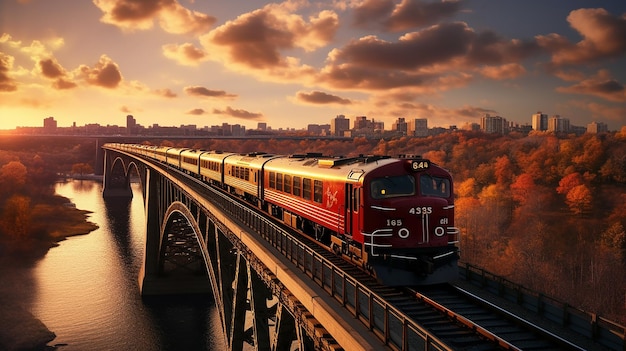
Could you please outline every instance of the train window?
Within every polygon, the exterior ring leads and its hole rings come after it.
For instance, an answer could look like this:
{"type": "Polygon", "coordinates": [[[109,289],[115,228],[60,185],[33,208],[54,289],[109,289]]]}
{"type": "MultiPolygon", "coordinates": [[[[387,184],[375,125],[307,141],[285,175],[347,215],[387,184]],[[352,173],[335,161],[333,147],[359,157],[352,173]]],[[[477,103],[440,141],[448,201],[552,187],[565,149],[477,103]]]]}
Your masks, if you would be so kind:
{"type": "Polygon", "coordinates": [[[282,191],[283,189],[283,174],[279,173],[277,173],[276,176],[276,189],[282,191]]]}
{"type": "Polygon", "coordinates": [[[291,175],[284,175],[284,192],[289,193],[291,193],[292,177],[291,175]]]}
{"type": "Polygon", "coordinates": [[[319,180],[314,180],[314,201],[318,203],[322,203],[323,201],[323,182],[319,180]]]}
{"type": "Polygon", "coordinates": [[[420,191],[421,195],[428,196],[433,196],[446,198],[450,197],[450,183],[449,179],[440,177],[434,177],[427,174],[421,174],[420,177],[420,191]]]}
{"type": "Polygon", "coordinates": [[[250,169],[248,168],[244,168],[243,179],[246,179],[244,180],[249,181],[250,179],[250,169]]]}
{"type": "Polygon", "coordinates": [[[312,182],[310,178],[304,178],[303,181],[303,186],[302,197],[305,199],[309,200],[311,199],[312,189],[312,182]]]}
{"type": "Polygon", "coordinates": [[[276,188],[276,173],[274,172],[269,172],[269,188],[274,189],[276,188]]]}
{"type": "Polygon", "coordinates": [[[371,195],[373,199],[379,199],[402,196],[409,196],[415,194],[415,182],[413,177],[409,175],[404,175],[400,176],[396,176],[373,179],[370,186],[371,190],[371,195]]]}
{"type": "Polygon", "coordinates": [[[301,192],[301,177],[295,176],[293,178],[293,195],[298,196],[300,196],[301,192]]]}

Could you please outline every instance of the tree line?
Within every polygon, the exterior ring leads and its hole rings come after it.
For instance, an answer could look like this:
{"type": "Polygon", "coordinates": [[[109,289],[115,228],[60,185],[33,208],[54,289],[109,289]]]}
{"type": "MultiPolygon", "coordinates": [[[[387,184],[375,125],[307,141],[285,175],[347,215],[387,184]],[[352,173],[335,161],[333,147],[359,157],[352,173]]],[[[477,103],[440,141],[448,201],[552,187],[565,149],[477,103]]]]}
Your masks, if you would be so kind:
{"type": "Polygon", "coordinates": [[[220,139],[164,143],[173,146],[239,152],[262,151],[281,154],[320,152],[330,155],[356,156],[360,154],[405,155],[420,155],[450,170],[455,180],[456,225],[461,228],[461,259],[537,291],[553,296],[585,310],[594,312],[626,324],[626,127],[618,132],[577,136],[535,132],[528,135],[516,134],[500,135],[463,131],[424,138],[404,137],[378,140],[355,138],[347,141],[335,140],[247,140],[243,142],[220,139]]]}
{"type": "MultiPolygon", "coordinates": [[[[587,311],[595,312],[624,324],[626,319],[626,129],[617,132],[577,136],[543,133],[495,135],[478,132],[461,131],[424,138],[404,137],[381,139],[356,138],[343,140],[319,139],[257,139],[145,140],[149,144],[246,153],[254,151],[282,154],[318,152],[328,155],[356,156],[360,154],[399,155],[420,155],[450,170],[454,179],[456,224],[461,230],[461,259],[535,290],[560,299],[587,311]]],[[[36,145],[26,141],[7,143],[0,140],[0,196],[2,212],[0,216],[0,234],[12,230],[16,233],[29,221],[16,215],[23,208],[34,208],[40,195],[51,195],[53,178],[60,172],[85,172],[89,165],[95,167],[95,140],[69,139],[36,145]]]]}

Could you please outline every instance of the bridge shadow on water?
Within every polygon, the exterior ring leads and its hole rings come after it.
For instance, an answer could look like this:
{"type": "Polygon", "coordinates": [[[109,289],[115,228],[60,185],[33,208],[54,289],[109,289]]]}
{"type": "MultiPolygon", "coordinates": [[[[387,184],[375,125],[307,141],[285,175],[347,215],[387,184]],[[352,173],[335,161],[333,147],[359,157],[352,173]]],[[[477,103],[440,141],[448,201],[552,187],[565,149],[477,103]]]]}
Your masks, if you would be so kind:
{"type": "MultiPolygon", "coordinates": [[[[181,294],[142,296],[139,301],[149,316],[155,330],[154,334],[160,339],[156,344],[160,346],[160,350],[213,350],[225,347],[219,321],[219,315],[216,309],[214,299],[210,293],[197,293],[193,294],[181,294]]],[[[133,233],[133,225],[131,215],[132,198],[124,197],[105,198],[106,219],[115,243],[116,249],[125,269],[127,278],[137,285],[137,294],[140,294],[137,278],[142,261],[145,242],[138,243],[136,238],[140,235],[145,236],[145,233],[133,233]]],[[[134,220],[146,220],[142,217],[134,220]]],[[[143,201],[139,198],[135,201],[143,201]]]]}

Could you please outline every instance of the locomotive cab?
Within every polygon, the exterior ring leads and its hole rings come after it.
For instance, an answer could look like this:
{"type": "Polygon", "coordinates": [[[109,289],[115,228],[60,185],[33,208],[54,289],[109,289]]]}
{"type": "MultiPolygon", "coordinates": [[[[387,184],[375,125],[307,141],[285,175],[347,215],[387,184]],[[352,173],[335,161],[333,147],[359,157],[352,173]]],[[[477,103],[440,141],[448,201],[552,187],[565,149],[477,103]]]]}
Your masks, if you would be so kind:
{"type": "Polygon", "coordinates": [[[456,279],[458,255],[458,229],[454,227],[454,207],[452,187],[452,180],[448,172],[424,159],[401,159],[396,162],[373,170],[364,180],[364,208],[368,213],[362,220],[363,245],[368,256],[368,262],[374,271],[377,278],[386,285],[413,285],[434,284],[456,279]]]}

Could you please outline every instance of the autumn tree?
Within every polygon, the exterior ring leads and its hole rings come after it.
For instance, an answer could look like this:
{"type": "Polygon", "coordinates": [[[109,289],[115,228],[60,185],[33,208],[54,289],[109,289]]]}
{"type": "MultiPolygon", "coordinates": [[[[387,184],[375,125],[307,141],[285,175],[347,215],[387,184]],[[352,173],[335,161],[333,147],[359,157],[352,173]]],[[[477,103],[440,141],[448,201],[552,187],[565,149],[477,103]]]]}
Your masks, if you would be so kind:
{"type": "Polygon", "coordinates": [[[566,195],[566,202],[572,212],[577,215],[588,214],[591,209],[593,198],[592,193],[586,185],[582,184],[572,188],[566,195]]]}
{"type": "Polygon", "coordinates": [[[91,174],[94,172],[93,168],[90,164],[86,163],[77,163],[72,166],[72,171],[71,169],[72,174],[79,174],[81,177],[85,174],[91,174]]]}
{"type": "Polygon", "coordinates": [[[0,194],[5,194],[6,197],[8,194],[12,194],[19,191],[23,188],[26,183],[27,179],[27,168],[19,161],[12,161],[0,167],[0,194]]]}
{"type": "Polygon", "coordinates": [[[2,214],[0,223],[4,234],[8,237],[14,240],[20,240],[26,238],[29,231],[30,221],[30,200],[28,197],[20,195],[12,195],[5,203],[2,214]]]}
{"type": "Polygon", "coordinates": [[[583,178],[581,174],[577,172],[574,172],[569,174],[564,177],[559,181],[559,185],[556,189],[557,193],[565,195],[575,187],[583,184],[584,182],[583,178]]]}

